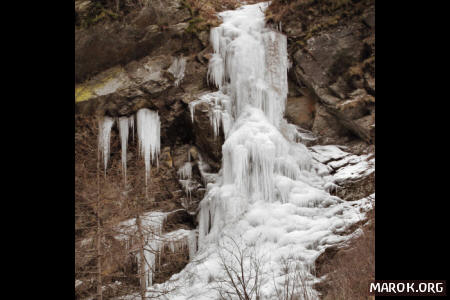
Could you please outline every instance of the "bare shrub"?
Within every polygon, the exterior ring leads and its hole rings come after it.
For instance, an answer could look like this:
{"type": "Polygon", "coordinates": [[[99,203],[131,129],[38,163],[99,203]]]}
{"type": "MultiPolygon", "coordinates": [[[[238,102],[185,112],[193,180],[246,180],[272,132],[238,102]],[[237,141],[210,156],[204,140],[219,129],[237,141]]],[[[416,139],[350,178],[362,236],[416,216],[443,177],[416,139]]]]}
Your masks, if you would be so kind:
{"type": "Polygon", "coordinates": [[[277,286],[274,277],[273,280],[274,286],[278,300],[306,300],[315,299],[313,294],[312,289],[308,281],[310,279],[311,275],[309,271],[309,268],[296,258],[291,255],[282,259],[281,264],[282,266],[280,275],[284,277],[282,284],[277,286]]]}
{"type": "Polygon", "coordinates": [[[221,299],[237,299],[241,300],[260,299],[260,290],[261,286],[264,281],[263,268],[264,257],[259,254],[255,246],[246,246],[242,240],[238,241],[231,237],[225,237],[220,244],[219,256],[222,269],[226,275],[224,276],[217,275],[213,280],[215,285],[215,289],[218,293],[221,299]]]}
{"type": "MultiPolygon", "coordinates": [[[[181,270],[187,263],[188,249],[180,249],[174,252],[148,248],[148,236],[161,240],[162,236],[152,228],[141,226],[140,230],[131,231],[127,239],[118,238],[119,234],[124,234],[123,230],[118,230],[117,225],[123,221],[138,217],[144,212],[154,210],[170,210],[168,203],[173,199],[155,200],[157,192],[161,193],[158,182],[149,188],[151,196],[146,199],[144,163],[142,159],[137,158],[137,142],[130,137],[128,154],[136,158],[128,160],[127,176],[129,177],[125,186],[122,174],[119,132],[114,126],[111,135],[111,151],[107,169],[104,173],[102,160],[98,160],[97,138],[98,130],[98,121],[95,117],[76,115],[75,120],[75,274],[76,283],[75,294],[77,300],[92,297],[107,299],[120,296],[138,294],[136,299],[151,297],[139,292],[143,275],[140,271],[147,262],[139,259],[139,252],[147,251],[153,252],[157,257],[156,264],[151,266],[154,270],[154,282],[159,283],[165,281],[173,272],[181,270]],[[169,264],[169,270],[163,269],[158,263],[169,264]]],[[[176,286],[172,285],[155,292],[161,295],[173,290],[176,286]]],[[[152,168],[152,174],[157,176],[161,172],[165,171],[162,166],[159,172],[157,168],[152,168]]]]}

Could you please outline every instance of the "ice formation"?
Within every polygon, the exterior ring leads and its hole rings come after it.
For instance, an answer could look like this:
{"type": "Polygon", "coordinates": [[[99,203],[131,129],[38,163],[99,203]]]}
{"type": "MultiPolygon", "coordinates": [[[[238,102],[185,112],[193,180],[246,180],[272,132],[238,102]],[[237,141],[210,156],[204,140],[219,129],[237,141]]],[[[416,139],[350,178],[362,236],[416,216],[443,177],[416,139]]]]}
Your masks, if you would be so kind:
{"type": "Polygon", "coordinates": [[[215,183],[217,179],[217,173],[211,173],[210,171],[211,167],[204,161],[201,154],[199,152],[198,154],[198,167],[204,186],[206,186],[210,183],[215,183]]]}
{"type": "MultiPolygon", "coordinates": [[[[191,259],[196,251],[197,247],[196,231],[181,229],[163,234],[162,229],[165,221],[170,212],[164,212],[154,211],[143,214],[140,218],[142,234],[144,239],[144,249],[145,263],[144,267],[145,279],[147,286],[151,286],[153,282],[153,276],[156,265],[156,260],[164,246],[168,245],[171,252],[180,251],[184,249],[188,250],[189,255],[191,259]]],[[[114,238],[124,241],[127,249],[133,249],[139,262],[139,252],[136,247],[139,243],[138,239],[140,234],[138,231],[137,219],[133,218],[120,223],[115,229],[118,233],[114,238]]]]}
{"type": "Polygon", "coordinates": [[[288,65],[286,36],[272,30],[265,28],[264,18],[260,18],[261,9],[267,7],[267,3],[254,6],[246,6],[242,9],[231,11],[226,11],[220,14],[223,20],[221,26],[212,29],[210,36],[214,51],[208,70],[208,79],[231,97],[231,113],[235,120],[240,115],[247,105],[261,109],[272,124],[278,126],[283,116],[287,92],[287,69],[288,65]]]}
{"type": "Polygon", "coordinates": [[[132,135],[132,139],[134,143],[134,134],[135,136],[134,129],[134,116],[132,115],[128,118],[129,124],[130,129],[131,127],[132,135]]]}
{"type": "MultiPolygon", "coordinates": [[[[310,299],[317,299],[319,294],[311,287],[318,279],[313,276],[314,260],[329,246],[347,241],[350,237],[343,234],[350,226],[361,219],[372,204],[372,197],[350,202],[346,202],[328,193],[337,187],[336,179],[332,174],[333,168],[330,164],[351,155],[334,147],[316,147],[311,151],[299,142],[315,139],[309,133],[300,131],[283,118],[288,88],[287,83],[287,70],[289,66],[286,47],[286,36],[264,26],[264,10],[269,6],[266,2],[241,7],[233,11],[226,11],[219,14],[223,21],[220,26],[212,29],[210,37],[214,52],[209,64],[208,80],[218,87],[219,91],[203,95],[196,101],[190,104],[191,116],[194,122],[195,106],[205,102],[209,106],[211,125],[217,137],[221,125],[226,139],[222,148],[223,160],[222,169],[210,180],[205,180],[203,173],[209,175],[200,158],[199,169],[207,185],[207,192],[200,204],[197,254],[183,271],[173,276],[167,284],[179,283],[182,287],[163,299],[213,299],[217,297],[214,288],[210,288],[210,278],[223,275],[219,254],[228,237],[242,240],[241,247],[251,247],[264,253],[263,273],[271,277],[261,285],[261,299],[276,299],[276,291],[288,274],[282,274],[282,260],[292,256],[300,265],[310,299]]],[[[365,159],[348,166],[352,168],[342,176],[362,174],[361,168],[369,164],[365,159]]]]}
{"type": "Polygon", "coordinates": [[[151,164],[155,159],[158,166],[159,163],[158,160],[158,156],[160,152],[160,121],[158,113],[145,108],[142,108],[137,113],[137,129],[139,144],[140,153],[144,157],[145,165],[145,179],[146,185],[150,174],[151,164]]]}
{"type": "Polygon", "coordinates": [[[168,245],[172,252],[178,252],[184,249],[188,249],[190,261],[194,256],[197,249],[197,242],[196,231],[194,230],[179,229],[174,231],[167,233],[163,236],[164,245],[168,245]]]}
{"type": "Polygon", "coordinates": [[[226,138],[234,118],[231,115],[231,102],[229,96],[225,94],[220,91],[216,91],[218,92],[204,94],[199,100],[194,101],[189,104],[191,116],[192,121],[194,121],[194,115],[196,106],[200,104],[205,103],[210,107],[209,111],[209,117],[214,134],[216,138],[219,134],[220,127],[221,125],[226,138]]]}
{"type": "Polygon", "coordinates": [[[181,57],[175,58],[173,62],[169,68],[168,67],[168,71],[174,75],[175,79],[175,86],[179,86],[180,83],[184,77],[185,74],[186,60],[187,59],[182,56],[181,57]]]}
{"type": "Polygon", "coordinates": [[[127,157],[127,148],[129,132],[129,125],[130,123],[129,118],[125,117],[120,117],[119,120],[119,131],[121,139],[121,158],[123,175],[125,184],[126,184],[127,180],[126,181],[127,157]]]}
{"type": "Polygon", "coordinates": [[[331,197],[319,189],[324,183],[322,179],[311,172],[311,156],[304,145],[294,143],[297,139],[295,126],[288,124],[283,118],[287,94],[287,73],[288,63],[285,36],[265,27],[264,19],[262,11],[267,7],[267,3],[245,6],[238,10],[220,13],[223,20],[222,25],[211,30],[211,41],[214,51],[208,70],[208,79],[218,87],[220,91],[204,95],[198,100],[190,104],[192,118],[195,111],[195,106],[201,103],[210,103],[210,118],[216,137],[222,124],[226,140],[222,148],[223,156],[222,176],[219,183],[211,188],[201,204],[199,236],[201,242],[209,232],[209,227],[213,231],[223,225],[219,223],[239,215],[245,211],[250,203],[261,200],[265,202],[288,201],[291,193],[291,200],[308,204],[312,198],[331,197]],[[296,200],[295,187],[300,186],[295,180],[302,180],[313,189],[309,198],[305,197],[301,200],[296,200]]]}
{"type": "Polygon", "coordinates": [[[191,162],[187,162],[178,170],[178,174],[180,178],[181,179],[191,179],[192,175],[192,164],[191,162]]]}
{"type": "Polygon", "coordinates": [[[191,194],[193,190],[201,186],[201,185],[194,180],[192,180],[192,163],[190,162],[186,162],[178,171],[179,179],[180,177],[179,181],[183,188],[187,197],[187,201],[181,204],[185,207],[187,207],[190,205],[191,201],[191,194]]]}
{"type": "MultiPolygon", "coordinates": [[[[153,272],[157,255],[160,251],[162,239],[162,227],[164,222],[167,217],[168,213],[155,211],[157,212],[151,212],[144,214],[140,217],[142,233],[144,241],[145,271],[146,282],[147,286],[151,286],[152,282],[153,272]]],[[[140,233],[138,231],[137,220],[133,218],[119,224],[116,229],[119,233],[115,238],[126,242],[127,249],[131,249],[137,244],[139,244],[138,238],[140,233]]],[[[136,256],[139,261],[139,253],[137,250],[136,256]]]]}
{"type": "Polygon", "coordinates": [[[110,144],[111,130],[114,123],[114,119],[110,117],[106,116],[99,120],[98,148],[99,152],[101,153],[103,158],[104,164],[104,170],[106,176],[107,163],[108,163],[110,148],[110,144]]]}

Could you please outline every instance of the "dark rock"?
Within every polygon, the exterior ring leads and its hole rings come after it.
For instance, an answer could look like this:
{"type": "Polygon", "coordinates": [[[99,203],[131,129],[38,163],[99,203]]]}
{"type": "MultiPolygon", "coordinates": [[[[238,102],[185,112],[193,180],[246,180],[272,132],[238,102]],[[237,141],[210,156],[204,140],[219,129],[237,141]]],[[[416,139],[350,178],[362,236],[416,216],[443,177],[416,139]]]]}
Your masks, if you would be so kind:
{"type": "Polygon", "coordinates": [[[373,11],[369,11],[364,15],[362,20],[364,24],[373,29],[375,29],[375,12],[373,11]]]}
{"type": "Polygon", "coordinates": [[[351,182],[347,182],[337,189],[336,195],[342,199],[348,201],[358,200],[368,196],[375,192],[375,173],[371,173],[370,175],[365,177],[360,180],[351,182]]]}
{"type": "Polygon", "coordinates": [[[206,155],[204,158],[208,164],[209,164],[215,169],[219,169],[220,167],[222,156],[222,146],[224,142],[224,136],[222,126],[220,129],[220,134],[215,138],[213,130],[209,117],[209,111],[210,107],[205,103],[201,103],[195,107],[194,116],[193,129],[195,137],[195,143],[198,148],[206,155]]]}
{"type": "Polygon", "coordinates": [[[341,124],[336,117],[329,113],[323,105],[316,103],[316,112],[314,122],[312,128],[312,132],[320,137],[319,144],[341,144],[346,142],[348,134],[348,129],[341,124]]]}
{"type": "Polygon", "coordinates": [[[288,97],[286,105],[286,111],[285,113],[288,120],[292,123],[300,126],[306,129],[310,130],[313,125],[315,114],[315,100],[309,97],[305,96],[299,97],[288,97]]]}
{"type": "Polygon", "coordinates": [[[186,50],[191,53],[201,50],[200,42],[190,38],[185,31],[187,27],[186,20],[191,16],[186,8],[181,8],[179,0],[165,1],[165,6],[160,8],[147,7],[136,13],[134,18],[120,22],[100,23],[88,28],[79,28],[75,30],[75,82],[78,83],[106,69],[118,64],[124,65],[129,62],[148,55],[158,55],[186,50]]]}
{"type": "Polygon", "coordinates": [[[190,215],[186,210],[180,209],[170,214],[169,214],[163,226],[163,232],[169,232],[177,229],[182,228],[189,230],[191,229],[195,229],[195,224],[196,222],[194,216],[190,215]],[[184,225],[180,227],[180,224],[184,225]]]}
{"type": "Polygon", "coordinates": [[[326,248],[324,252],[316,259],[315,264],[316,276],[319,277],[323,275],[322,268],[323,265],[328,261],[329,261],[334,258],[334,256],[338,253],[339,249],[337,246],[332,246],[327,248],[326,248]]]}
{"type": "MultiPolygon", "coordinates": [[[[306,6],[314,15],[314,21],[301,18],[293,18],[297,15],[302,16],[302,11],[291,12],[284,25],[284,29],[288,36],[289,46],[292,54],[293,68],[289,74],[291,79],[299,89],[306,87],[309,97],[317,100],[322,106],[320,113],[317,109],[312,128],[314,133],[318,134],[322,133],[324,138],[341,140],[346,134],[351,140],[356,136],[368,143],[374,143],[374,116],[375,98],[374,59],[375,52],[374,33],[374,4],[369,1],[351,4],[355,6],[352,10],[345,11],[346,16],[342,15],[327,14],[327,10],[322,10],[319,3],[311,3],[306,6]],[[346,128],[347,132],[341,128],[346,128]]],[[[296,91],[296,87],[290,87],[290,94],[296,91]]],[[[285,115],[290,116],[288,110],[285,115]]]]}
{"type": "Polygon", "coordinates": [[[191,146],[188,144],[186,144],[179,147],[177,147],[177,149],[173,151],[172,158],[173,156],[173,164],[176,169],[177,169],[181,168],[184,164],[184,163],[188,161],[189,155],[189,151],[191,146]]]}

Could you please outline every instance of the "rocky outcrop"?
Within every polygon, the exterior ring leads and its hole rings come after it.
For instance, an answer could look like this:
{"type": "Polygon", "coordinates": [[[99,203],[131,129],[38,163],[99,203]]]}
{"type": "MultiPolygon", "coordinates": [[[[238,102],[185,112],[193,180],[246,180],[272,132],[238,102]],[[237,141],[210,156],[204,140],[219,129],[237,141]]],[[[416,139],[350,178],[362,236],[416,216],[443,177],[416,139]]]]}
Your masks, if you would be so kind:
{"type": "Polygon", "coordinates": [[[194,107],[193,112],[193,123],[194,137],[195,143],[202,152],[206,154],[205,159],[209,165],[213,167],[215,171],[219,170],[221,164],[222,154],[222,146],[224,142],[224,136],[223,129],[224,128],[220,127],[220,131],[218,136],[215,136],[211,122],[210,110],[213,109],[206,103],[200,103],[194,107]]]}
{"type": "MultiPolygon", "coordinates": [[[[136,8],[120,21],[102,22],[86,28],[79,26],[75,31],[75,82],[79,83],[106,69],[119,64],[124,65],[129,62],[149,55],[153,56],[170,53],[190,53],[201,50],[201,45],[199,40],[192,37],[186,30],[188,26],[187,20],[191,17],[189,10],[183,6],[179,0],[164,1],[164,5],[156,5],[157,3],[141,9],[136,8]]],[[[87,18],[85,11],[91,9],[90,1],[77,1],[75,8],[78,15],[87,18]]]]}
{"type": "Polygon", "coordinates": [[[363,150],[358,155],[347,151],[352,150],[347,147],[339,147],[331,145],[315,145],[310,148],[313,159],[318,165],[318,172],[325,176],[329,175],[333,177],[333,181],[336,185],[330,188],[330,192],[338,196],[342,199],[348,201],[358,200],[369,196],[375,193],[375,159],[370,149],[363,150]]]}
{"type": "MultiPolygon", "coordinates": [[[[290,117],[293,110],[302,110],[304,105],[300,99],[307,97],[311,98],[318,102],[312,128],[313,132],[325,137],[336,138],[353,135],[358,137],[367,143],[373,144],[375,140],[375,42],[374,1],[343,1],[342,5],[329,1],[318,2],[310,1],[303,1],[295,11],[282,16],[283,28],[288,37],[290,54],[293,66],[289,74],[291,79],[297,86],[297,100],[288,101],[291,107],[291,112],[286,115],[297,124],[311,126],[308,122],[290,117]],[[326,130],[327,126],[333,130],[326,130]]],[[[275,21],[277,12],[281,16],[280,1],[275,1],[267,13],[269,21],[275,21]]]]}
{"type": "Polygon", "coordinates": [[[305,96],[299,96],[295,97],[288,97],[286,102],[285,115],[288,121],[291,123],[297,124],[303,128],[310,130],[312,129],[316,114],[316,102],[309,97],[305,96]]]}

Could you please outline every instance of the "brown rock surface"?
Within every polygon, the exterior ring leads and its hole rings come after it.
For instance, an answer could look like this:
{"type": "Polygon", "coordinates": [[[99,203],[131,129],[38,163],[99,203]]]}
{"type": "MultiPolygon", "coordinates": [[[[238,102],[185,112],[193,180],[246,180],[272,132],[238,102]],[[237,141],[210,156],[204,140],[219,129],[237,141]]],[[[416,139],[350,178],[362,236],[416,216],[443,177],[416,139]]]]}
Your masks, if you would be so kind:
{"type": "Polygon", "coordinates": [[[190,38],[190,34],[185,32],[186,27],[181,24],[190,18],[189,10],[181,5],[181,0],[169,0],[164,2],[164,7],[149,6],[134,11],[121,21],[103,22],[86,28],[80,27],[75,29],[75,82],[80,83],[89,77],[117,64],[124,64],[148,55],[159,55],[171,52],[192,52],[200,49],[201,45],[197,39],[190,38]]]}
{"type": "MultiPolygon", "coordinates": [[[[282,20],[284,32],[288,35],[288,48],[293,64],[292,70],[289,74],[291,79],[299,88],[308,91],[301,93],[316,100],[329,114],[317,111],[315,117],[323,120],[314,120],[313,131],[318,133],[325,129],[324,124],[324,119],[330,119],[327,123],[336,124],[335,119],[352,134],[369,143],[374,143],[375,127],[374,117],[375,103],[375,39],[374,0],[369,0],[338,3],[331,1],[297,1],[296,11],[285,9],[290,5],[280,1],[274,1],[266,14],[269,22],[277,22],[282,20]]],[[[349,134],[333,124],[334,128],[324,135],[339,139],[349,134]]]]}
{"type": "Polygon", "coordinates": [[[309,97],[305,96],[299,97],[288,97],[286,105],[285,115],[290,122],[309,130],[312,128],[316,111],[315,101],[309,97]]]}

